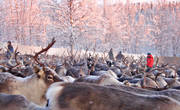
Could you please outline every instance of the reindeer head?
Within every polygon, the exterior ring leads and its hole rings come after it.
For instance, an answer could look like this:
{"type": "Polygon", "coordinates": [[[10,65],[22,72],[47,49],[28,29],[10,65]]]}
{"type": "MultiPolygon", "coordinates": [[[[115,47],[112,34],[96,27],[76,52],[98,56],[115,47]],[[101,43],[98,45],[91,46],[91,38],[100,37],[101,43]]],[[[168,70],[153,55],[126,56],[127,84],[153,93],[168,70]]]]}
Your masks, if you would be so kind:
{"type": "Polygon", "coordinates": [[[41,68],[37,66],[34,67],[35,72],[40,80],[41,79],[42,79],[46,82],[44,83],[51,84],[55,82],[62,81],[63,81],[63,80],[59,78],[58,74],[52,69],[48,67],[43,67],[41,68]]]}
{"type": "Polygon", "coordinates": [[[35,74],[36,72],[38,77],[39,78],[44,79],[45,83],[52,84],[54,82],[62,81],[59,77],[57,73],[52,69],[46,66],[42,63],[39,61],[38,57],[41,53],[46,52],[47,52],[49,48],[51,48],[54,44],[56,42],[54,38],[53,38],[51,42],[47,47],[36,53],[34,57],[33,57],[34,59],[38,64],[39,65],[42,67],[43,68],[41,68],[37,66],[34,67],[35,74]]]}

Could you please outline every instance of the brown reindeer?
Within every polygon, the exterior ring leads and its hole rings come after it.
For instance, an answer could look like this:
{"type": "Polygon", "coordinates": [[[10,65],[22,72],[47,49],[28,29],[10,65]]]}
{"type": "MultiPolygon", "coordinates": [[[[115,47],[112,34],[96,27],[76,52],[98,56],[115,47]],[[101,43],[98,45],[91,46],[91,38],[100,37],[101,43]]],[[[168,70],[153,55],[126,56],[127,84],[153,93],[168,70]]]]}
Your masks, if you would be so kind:
{"type": "Polygon", "coordinates": [[[28,101],[24,96],[18,95],[12,95],[1,93],[0,94],[0,110],[46,110],[46,108],[41,107],[33,103],[28,101]]]}
{"type": "Polygon", "coordinates": [[[67,84],[63,83],[54,83],[48,90],[46,97],[49,100],[48,105],[48,109],[53,110],[180,110],[180,103],[176,100],[166,96],[160,95],[146,95],[138,94],[122,90],[109,87],[100,86],[96,85],[82,83],[70,84],[72,83],[67,84]]]}
{"type": "Polygon", "coordinates": [[[176,101],[180,101],[180,94],[179,96],[180,92],[179,90],[171,89],[164,90],[158,91],[154,91],[140,88],[134,87],[128,87],[124,85],[109,85],[106,87],[109,87],[122,90],[134,93],[148,95],[164,95],[172,98],[178,100],[176,101]]]}

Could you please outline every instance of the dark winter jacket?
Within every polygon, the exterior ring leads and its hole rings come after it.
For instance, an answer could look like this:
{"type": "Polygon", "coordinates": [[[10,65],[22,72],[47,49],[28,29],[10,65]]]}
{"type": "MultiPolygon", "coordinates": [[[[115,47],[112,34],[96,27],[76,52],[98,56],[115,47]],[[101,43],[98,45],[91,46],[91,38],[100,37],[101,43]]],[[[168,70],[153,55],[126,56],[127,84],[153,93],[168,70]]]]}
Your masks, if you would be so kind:
{"type": "Polygon", "coordinates": [[[8,49],[12,54],[14,51],[14,49],[12,45],[8,45],[8,49]]]}

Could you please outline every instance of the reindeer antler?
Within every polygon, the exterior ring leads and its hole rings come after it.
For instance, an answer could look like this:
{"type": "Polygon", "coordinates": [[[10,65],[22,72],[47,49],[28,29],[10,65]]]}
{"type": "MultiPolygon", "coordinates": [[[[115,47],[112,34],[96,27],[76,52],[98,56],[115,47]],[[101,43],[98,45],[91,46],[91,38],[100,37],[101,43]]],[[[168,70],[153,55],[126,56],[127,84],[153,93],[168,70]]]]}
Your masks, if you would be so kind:
{"type": "Polygon", "coordinates": [[[55,38],[53,38],[50,44],[49,43],[47,47],[43,49],[43,47],[41,51],[37,52],[33,58],[34,58],[36,62],[42,66],[44,66],[44,64],[40,63],[40,61],[38,59],[38,55],[42,54],[43,52],[47,52],[55,43],[56,42],[55,38]]]}
{"type": "Polygon", "coordinates": [[[89,48],[86,48],[84,55],[85,58],[87,58],[87,55],[89,48]]]}
{"type": "Polygon", "coordinates": [[[17,54],[18,56],[19,52],[17,52],[18,48],[18,46],[15,50],[15,56],[16,66],[20,65],[20,63],[17,59],[17,54]]]}

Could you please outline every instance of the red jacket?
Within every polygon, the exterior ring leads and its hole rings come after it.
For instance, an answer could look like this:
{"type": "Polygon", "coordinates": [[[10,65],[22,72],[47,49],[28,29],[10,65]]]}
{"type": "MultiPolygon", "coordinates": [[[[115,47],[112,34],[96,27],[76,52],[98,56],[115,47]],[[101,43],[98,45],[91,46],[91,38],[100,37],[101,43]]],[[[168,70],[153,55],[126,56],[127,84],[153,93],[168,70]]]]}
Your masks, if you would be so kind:
{"type": "Polygon", "coordinates": [[[147,58],[147,66],[152,68],[153,66],[154,60],[152,55],[148,55],[147,58]]]}

